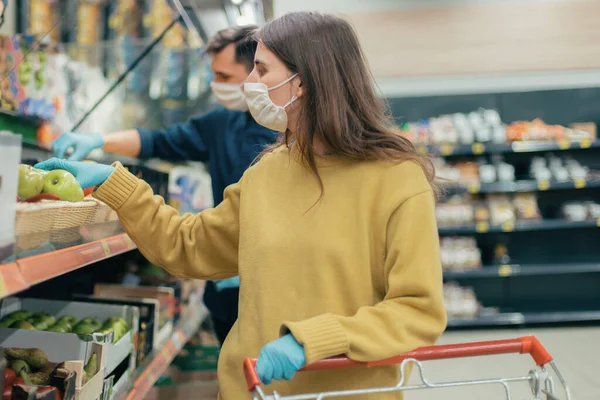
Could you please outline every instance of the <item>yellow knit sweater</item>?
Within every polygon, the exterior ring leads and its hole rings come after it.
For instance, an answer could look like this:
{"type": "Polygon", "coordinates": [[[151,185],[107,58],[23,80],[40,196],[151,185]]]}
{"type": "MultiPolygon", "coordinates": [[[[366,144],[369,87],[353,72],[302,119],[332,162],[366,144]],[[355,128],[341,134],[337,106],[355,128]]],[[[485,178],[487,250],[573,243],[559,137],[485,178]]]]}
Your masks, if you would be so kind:
{"type": "MultiPolygon", "coordinates": [[[[324,186],[324,196],[318,201],[320,190],[316,180],[294,151],[283,148],[275,151],[247,170],[240,182],[227,188],[224,201],[217,207],[195,215],[181,215],[152,193],[151,187],[118,165],[107,181],[96,190],[95,196],[115,209],[125,230],[147,258],[177,276],[213,280],[228,278],[239,274],[241,281],[238,319],[224,345],[219,362],[219,381],[222,400],[249,399],[242,371],[243,357],[257,357],[262,346],[289,331],[304,347],[308,364],[341,353],[359,362],[387,358],[436,341],[446,324],[442,290],[442,276],[432,190],[419,166],[413,163],[355,162],[335,155],[317,159],[324,186]]],[[[397,367],[379,367],[367,370],[358,368],[334,371],[298,373],[291,382],[277,382],[264,390],[288,394],[395,385],[399,376],[397,367]]],[[[400,393],[359,397],[366,399],[400,399],[400,393]]]]}

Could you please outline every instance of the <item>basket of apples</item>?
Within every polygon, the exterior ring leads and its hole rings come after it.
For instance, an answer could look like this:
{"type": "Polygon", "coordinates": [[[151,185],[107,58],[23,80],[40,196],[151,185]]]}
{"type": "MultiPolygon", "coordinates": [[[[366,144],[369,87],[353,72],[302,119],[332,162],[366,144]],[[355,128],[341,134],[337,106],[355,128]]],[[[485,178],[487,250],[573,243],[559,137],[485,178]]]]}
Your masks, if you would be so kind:
{"type": "MultiPolygon", "coordinates": [[[[100,206],[98,201],[90,198],[85,198],[86,194],[72,174],[64,170],[43,171],[21,163],[19,169],[18,192],[18,201],[16,207],[15,234],[20,235],[51,231],[85,225],[95,213],[100,206]]],[[[92,187],[84,191],[91,194],[92,187]]]]}

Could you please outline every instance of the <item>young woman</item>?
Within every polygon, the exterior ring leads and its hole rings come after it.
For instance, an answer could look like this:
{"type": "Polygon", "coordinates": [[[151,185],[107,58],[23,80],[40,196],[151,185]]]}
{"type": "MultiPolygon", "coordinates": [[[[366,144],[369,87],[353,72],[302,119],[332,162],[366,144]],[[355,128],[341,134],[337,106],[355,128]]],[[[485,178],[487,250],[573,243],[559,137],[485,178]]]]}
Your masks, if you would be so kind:
{"type": "MultiPolygon", "coordinates": [[[[151,192],[151,188],[120,165],[110,166],[53,159],[38,166],[46,169],[63,168],[72,172],[83,186],[99,185],[94,195],[118,211],[122,225],[147,258],[177,276],[217,280],[239,275],[241,279],[239,318],[224,345],[219,363],[220,397],[226,400],[244,399],[247,395],[242,370],[243,357],[259,355],[257,370],[264,383],[279,380],[266,389],[285,394],[395,385],[399,375],[397,367],[299,373],[288,382],[299,368],[318,360],[341,354],[360,361],[381,359],[434,343],[445,327],[441,269],[434,209],[433,170],[428,160],[417,154],[410,142],[395,134],[375,93],[373,80],[351,25],[337,17],[312,13],[290,13],[268,23],[258,33],[255,66],[244,87],[249,109],[258,123],[281,132],[281,140],[244,174],[240,182],[225,189],[225,199],[219,206],[196,215],[180,215],[151,192]]],[[[401,395],[392,393],[367,398],[396,399],[401,395]]]]}

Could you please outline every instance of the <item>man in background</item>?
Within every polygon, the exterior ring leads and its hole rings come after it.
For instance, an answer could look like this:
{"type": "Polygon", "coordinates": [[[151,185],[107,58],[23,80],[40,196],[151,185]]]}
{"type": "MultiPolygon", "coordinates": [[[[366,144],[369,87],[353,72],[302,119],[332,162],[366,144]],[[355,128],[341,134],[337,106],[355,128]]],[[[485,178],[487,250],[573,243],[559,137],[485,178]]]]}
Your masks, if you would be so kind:
{"type": "MultiPolygon", "coordinates": [[[[65,133],[51,145],[57,157],[62,158],[71,150],[68,160],[80,160],[97,147],[116,154],[144,159],[157,158],[173,161],[198,161],[207,163],[212,182],[212,187],[215,207],[223,200],[223,191],[229,185],[237,182],[255,158],[265,147],[276,140],[276,133],[256,123],[247,110],[243,88],[244,81],[252,70],[257,43],[251,36],[256,26],[246,26],[228,28],[219,32],[207,43],[206,52],[213,57],[211,65],[214,76],[211,88],[216,98],[224,107],[191,119],[184,123],[171,126],[164,130],[134,129],[106,134],[87,134],[65,133]]],[[[214,328],[221,345],[236,320],[238,313],[239,277],[207,283],[204,296],[204,301],[211,314],[214,328]]]]}

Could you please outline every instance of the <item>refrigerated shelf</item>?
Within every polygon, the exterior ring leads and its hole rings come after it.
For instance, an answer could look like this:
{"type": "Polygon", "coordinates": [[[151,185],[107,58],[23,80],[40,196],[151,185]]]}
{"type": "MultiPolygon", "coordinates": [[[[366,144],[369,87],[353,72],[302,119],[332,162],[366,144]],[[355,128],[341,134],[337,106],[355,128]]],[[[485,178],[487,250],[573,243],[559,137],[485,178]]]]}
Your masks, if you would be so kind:
{"type": "Polygon", "coordinates": [[[534,325],[547,325],[571,323],[578,323],[582,324],[591,323],[597,323],[600,319],[600,310],[592,310],[590,311],[570,311],[548,312],[522,313],[502,313],[471,318],[449,318],[448,323],[448,329],[496,328],[501,327],[518,327],[534,325]]]}

